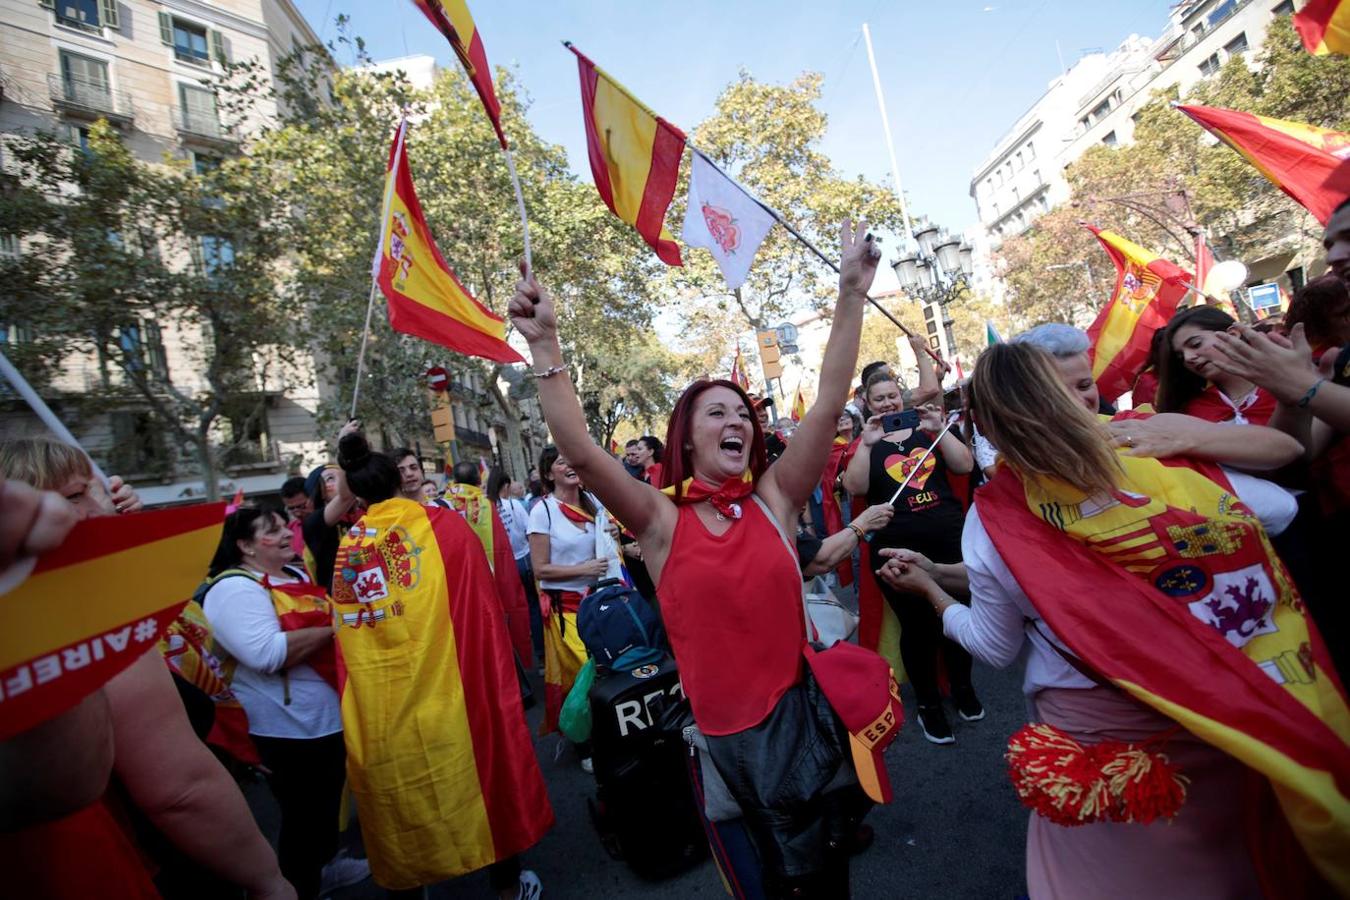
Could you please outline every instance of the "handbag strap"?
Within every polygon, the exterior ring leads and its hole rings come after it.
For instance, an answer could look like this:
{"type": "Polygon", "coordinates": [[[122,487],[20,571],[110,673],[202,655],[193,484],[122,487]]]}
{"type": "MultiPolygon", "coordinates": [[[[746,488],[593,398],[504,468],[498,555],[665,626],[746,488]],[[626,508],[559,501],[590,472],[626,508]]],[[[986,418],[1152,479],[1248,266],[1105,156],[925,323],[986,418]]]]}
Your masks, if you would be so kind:
{"type": "MultiPolygon", "coordinates": [[[[795,565],[799,565],[798,556],[794,543],[790,541],[783,527],[768,505],[757,494],[752,492],[750,496],[774,527],[783,545],[788,552],[795,565]]],[[[809,656],[814,652],[810,645],[810,638],[814,631],[814,627],[811,621],[808,603],[803,589],[801,596],[802,607],[807,639],[804,645],[804,653],[809,656]]]]}
{"type": "Polygon", "coordinates": [[[1119,687],[1091,668],[1078,657],[1062,648],[1043,631],[1037,619],[1028,618],[1027,620],[1041,637],[1073,668],[1080,674],[1097,685],[1119,691],[1119,687]]]}

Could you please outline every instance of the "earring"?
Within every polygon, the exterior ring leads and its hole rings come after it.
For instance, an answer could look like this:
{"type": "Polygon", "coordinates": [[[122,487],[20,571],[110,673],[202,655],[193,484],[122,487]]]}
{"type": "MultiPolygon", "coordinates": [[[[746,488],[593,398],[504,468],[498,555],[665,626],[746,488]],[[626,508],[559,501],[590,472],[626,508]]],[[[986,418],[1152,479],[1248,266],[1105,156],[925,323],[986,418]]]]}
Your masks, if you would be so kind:
{"type": "Polygon", "coordinates": [[[246,551],[246,555],[252,557],[256,555],[256,551],[246,551]]]}

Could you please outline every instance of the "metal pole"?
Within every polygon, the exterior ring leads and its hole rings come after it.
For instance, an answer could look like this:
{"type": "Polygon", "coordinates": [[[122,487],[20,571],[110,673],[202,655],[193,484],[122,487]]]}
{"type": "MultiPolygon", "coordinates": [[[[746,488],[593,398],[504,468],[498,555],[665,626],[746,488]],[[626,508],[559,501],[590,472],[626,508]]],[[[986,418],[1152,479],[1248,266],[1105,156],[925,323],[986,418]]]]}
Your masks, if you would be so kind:
{"type": "Polygon", "coordinates": [[[876,63],[868,24],[864,23],[862,27],[873,81],[891,166],[895,192],[900,205],[905,229],[905,235],[902,247],[907,247],[912,235],[911,223],[906,204],[885,103],[876,63]]]}
{"type": "Polygon", "coordinates": [[[524,253],[526,270],[525,274],[527,279],[532,278],[532,256],[531,241],[528,220],[522,190],[511,150],[507,147],[503,147],[503,150],[512,182],[516,201],[523,229],[524,253]]]}
{"type": "Polygon", "coordinates": [[[370,331],[373,307],[377,290],[377,284],[372,280],[361,344],[358,356],[358,364],[351,406],[350,418],[356,418],[357,406],[360,390],[364,364],[364,359],[370,331]]]}

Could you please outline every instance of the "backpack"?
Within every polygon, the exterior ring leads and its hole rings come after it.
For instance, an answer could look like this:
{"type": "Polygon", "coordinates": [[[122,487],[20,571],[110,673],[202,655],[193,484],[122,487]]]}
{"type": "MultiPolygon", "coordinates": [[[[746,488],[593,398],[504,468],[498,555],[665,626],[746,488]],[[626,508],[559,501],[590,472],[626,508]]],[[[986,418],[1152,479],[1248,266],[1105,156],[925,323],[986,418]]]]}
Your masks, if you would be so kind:
{"type": "Polygon", "coordinates": [[[607,579],[599,582],[580,604],[577,621],[578,635],[601,670],[624,670],[652,664],[665,658],[666,638],[659,616],[638,591],[615,579],[607,579]]]}

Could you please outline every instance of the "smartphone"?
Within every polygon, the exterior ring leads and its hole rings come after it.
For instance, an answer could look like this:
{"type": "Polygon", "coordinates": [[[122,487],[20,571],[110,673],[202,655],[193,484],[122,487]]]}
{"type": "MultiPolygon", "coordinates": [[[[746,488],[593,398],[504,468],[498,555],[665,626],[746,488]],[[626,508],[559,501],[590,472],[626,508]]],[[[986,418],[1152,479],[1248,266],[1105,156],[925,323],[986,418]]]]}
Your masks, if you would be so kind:
{"type": "Polygon", "coordinates": [[[890,433],[903,430],[911,430],[919,428],[920,418],[918,410],[911,409],[898,413],[888,414],[881,417],[881,427],[885,433],[890,433]]]}

